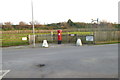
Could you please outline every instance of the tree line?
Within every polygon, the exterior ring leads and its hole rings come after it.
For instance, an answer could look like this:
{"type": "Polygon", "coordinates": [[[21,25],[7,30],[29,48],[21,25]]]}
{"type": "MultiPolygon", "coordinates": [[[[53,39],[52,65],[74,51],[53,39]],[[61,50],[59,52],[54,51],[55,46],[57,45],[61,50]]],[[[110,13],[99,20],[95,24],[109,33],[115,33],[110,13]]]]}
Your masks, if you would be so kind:
{"type": "MultiPolygon", "coordinates": [[[[45,24],[43,25],[37,22],[34,22],[35,28],[35,29],[39,30],[40,29],[45,30],[58,29],[62,29],[77,28],[119,28],[120,26],[120,24],[108,23],[110,22],[102,21],[98,23],[100,24],[94,23],[90,23],[78,22],[74,22],[70,19],[66,22],[61,22],[57,23],[45,24]]],[[[20,21],[18,25],[14,25],[10,22],[6,22],[3,24],[1,25],[3,26],[0,26],[2,29],[3,30],[29,30],[27,29],[32,30],[32,23],[31,21],[29,25],[26,23],[22,21],[21,22],[20,21]]]]}

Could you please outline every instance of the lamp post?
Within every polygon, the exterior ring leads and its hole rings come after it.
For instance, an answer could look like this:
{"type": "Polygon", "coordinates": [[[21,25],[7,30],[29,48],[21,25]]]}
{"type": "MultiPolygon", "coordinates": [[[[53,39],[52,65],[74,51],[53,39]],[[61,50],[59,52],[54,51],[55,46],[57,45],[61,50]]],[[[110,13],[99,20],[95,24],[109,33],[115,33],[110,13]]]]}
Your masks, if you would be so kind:
{"type": "Polygon", "coordinates": [[[33,45],[35,48],[35,33],[34,24],[34,20],[33,7],[33,1],[31,0],[31,4],[32,12],[32,24],[33,32],[32,30],[33,34],[33,45]]]}

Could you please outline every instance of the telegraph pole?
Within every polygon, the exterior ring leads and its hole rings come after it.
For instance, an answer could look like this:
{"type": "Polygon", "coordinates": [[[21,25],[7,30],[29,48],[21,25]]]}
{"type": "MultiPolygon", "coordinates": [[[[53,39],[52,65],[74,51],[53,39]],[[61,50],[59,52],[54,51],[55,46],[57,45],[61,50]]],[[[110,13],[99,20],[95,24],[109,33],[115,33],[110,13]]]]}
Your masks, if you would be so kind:
{"type": "Polygon", "coordinates": [[[34,19],[33,6],[33,1],[31,0],[31,4],[32,12],[32,24],[33,32],[32,30],[33,34],[33,45],[35,48],[35,34],[34,23],[34,19]]]}

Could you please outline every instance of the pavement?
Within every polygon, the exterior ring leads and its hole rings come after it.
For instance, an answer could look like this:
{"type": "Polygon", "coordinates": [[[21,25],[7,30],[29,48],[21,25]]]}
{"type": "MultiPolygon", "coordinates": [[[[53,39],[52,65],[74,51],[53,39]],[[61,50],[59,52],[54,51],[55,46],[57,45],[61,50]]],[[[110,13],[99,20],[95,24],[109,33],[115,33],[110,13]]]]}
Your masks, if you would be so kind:
{"type": "MultiPolygon", "coordinates": [[[[42,45],[42,43],[36,43],[34,47],[33,44],[27,45],[15,46],[8,47],[4,47],[1,49],[6,49],[4,48],[9,49],[15,49],[13,48],[17,49],[18,47],[18,49],[23,48],[43,48],[42,45]]],[[[68,44],[70,43],[66,44],[57,44],[52,43],[48,44],[49,46],[49,48],[62,47],[66,47],[77,46],[74,44],[68,44]]],[[[85,46],[85,45],[84,44],[84,46],[85,46]]]]}
{"type": "Polygon", "coordinates": [[[8,70],[11,71],[7,73],[4,77],[5,78],[117,78],[118,76],[118,44],[100,45],[90,45],[76,46],[73,44],[60,44],[62,45],[54,44],[49,44],[49,48],[43,48],[42,49],[41,44],[37,44],[35,48],[32,47],[32,45],[28,46],[18,46],[3,48],[2,51],[2,60],[3,58],[2,65],[4,70],[8,70]],[[42,64],[44,64],[44,66],[39,66],[42,64]]]}

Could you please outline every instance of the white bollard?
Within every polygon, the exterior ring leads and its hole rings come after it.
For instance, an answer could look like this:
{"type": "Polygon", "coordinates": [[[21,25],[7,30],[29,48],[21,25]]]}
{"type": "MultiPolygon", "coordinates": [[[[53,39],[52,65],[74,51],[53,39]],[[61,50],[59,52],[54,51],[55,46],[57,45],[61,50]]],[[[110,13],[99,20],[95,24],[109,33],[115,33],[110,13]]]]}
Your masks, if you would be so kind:
{"type": "Polygon", "coordinates": [[[44,48],[48,47],[48,45],[47,40],[43,40],[43,42],[42,47],[46,47],[44,48]]]}
{"type": "Polygon", "coordinates": [[[81,39],[77,39],[76,45],[78,46],[82,46],[82,43],[81,39]]]}

